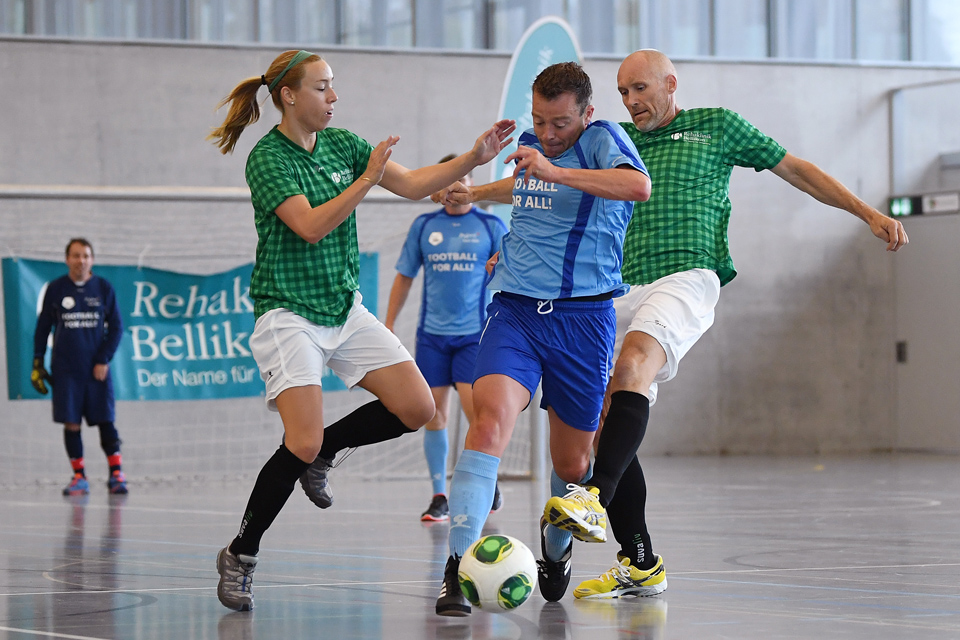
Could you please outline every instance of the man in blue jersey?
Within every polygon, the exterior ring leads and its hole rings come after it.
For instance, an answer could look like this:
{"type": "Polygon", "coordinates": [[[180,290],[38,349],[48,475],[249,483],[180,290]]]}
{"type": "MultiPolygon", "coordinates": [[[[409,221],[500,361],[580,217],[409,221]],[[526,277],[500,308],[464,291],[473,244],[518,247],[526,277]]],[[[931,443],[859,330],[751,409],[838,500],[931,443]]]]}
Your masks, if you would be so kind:
{"type": "MultiPolygon", "coordinates": [[[[533,129],[521,134],[517,151],[506,159],[516,163],[513,177],[479,187],[455,186],[468,194],[463,201],[492,200],[513,204],[510,231],[504,236],[489,288],[498,291],[490,305],[474,372],[474,417],[451,482],[449,555],[435,612],[442,616],[466,616],[472,611],[457,582],[460,558],[479,537],[494,491],[499,461],[519,416],[542,381],[542,407],[547,410],[550,429],[550,449],[555,475],[550,485],[554,494],[564,495],[569,484],[583,482],[589,473],[589,458],[611,365],[616,325],[612,299],[627,290],[621,279],[622,243],[635,201],[644,201],[650,196],[650,181],[634,145],[617,123],[594,121],[590,78],[577,63],[560,63],[547,68],[534,80],[532,102],[533,129]]],[[[571,575],[572,535],[540,520],[543,558],[538,564],[540,590],[547,600],[557,600],[563,595],[571,575]]]]}
{"type": "Polygon", "coordinates": [[[86,419],[88,425],[99,427],[101,446],[108,459],[109,468],[108,489],[111,494],[127,494],[127,487],[121,464],[120,441],[114,422],[115,417],[113,389],[109,366],[122,337],[122,322],[113,288],[108,281],[91,273],[94,260],[93,246],[84,238],[73,238],[68,243],[65,250],[68,274],[50,282],[47,286],[35,330],[33,368],[30,381],[40,394],[48,394],[47,381],[53,386],[53,422],[63,423],[65,447],[73,470],[71,481],[63,490],[63,495],[84,495],[90,491],[85,473],[81,432],[81,420],[86,419]],[[44,359],[51,328],[54,334],[51,361],[51,375],[44,369],[44,359]]]}
{"type": "MultiPolygon", "coordinates": [[[[501,239],[507,230],[505,224],[497,217],[473,206],[450,204],[439,210],[421,215],[412,224],[396,266],[397,273],[390,294],[385,326],[392,331],[397,317],[406,301],[414,279],[422,265],[424,269],[424,284],[416,340],[416,363],[430,387],[436,406],[435,416],[425,425],[424,450],[433,487],[433,499],[420,519],[427,522],[448,520],[449,514],[446,485],[448,442],[446,427],[448,421],[450,387],[455,386],[467,421],[473,421],[472,381],[481,328],[491,296],[485,286],[487,279],[485,264],[499,249],[501,239]]],[[[498,487],[492,502],[491,513],[500,509],[502,501],[498,487]]],[[[454,159],[457,155],[451,154],[441,159],[440,164],[454,159]]],[[[473,185],[469,175],[462,180],[466,185],[473,185]]]]}

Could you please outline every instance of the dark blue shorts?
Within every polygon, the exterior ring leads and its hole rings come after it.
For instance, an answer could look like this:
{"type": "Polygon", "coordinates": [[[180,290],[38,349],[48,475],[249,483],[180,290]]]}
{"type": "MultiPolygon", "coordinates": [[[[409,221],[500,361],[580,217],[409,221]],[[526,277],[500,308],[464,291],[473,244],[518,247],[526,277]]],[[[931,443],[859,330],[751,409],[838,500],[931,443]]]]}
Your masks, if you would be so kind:
{"type": "Polygon", "coordinates": [[[419,332],[417,336],[415,361],[430,387],[444,387],[459,383],[472,384],[474,367],[481,333],[464,336],[448,336],[419,332]]]}
{"type": "Polygon", "coordinates": [[[489,374],[503,374],[519,382],[533,395],[542,378],[542,408],[551,407],[563,422],[579,430],[593,431],[597,429],[603,398],[612,368],[616,321],[612,300],[593,301],[557,300],[544,302],[518,295],[497,293],[488,307],[488,320],[482,334],[474,376],[475,380],[489,374]]]}
{"type": "Polygon", "coordinates": [[[53,412],[53,421],[59,423],[67,423],[80,424],[85,417],[87,425],[96,425],[105,422],[113,422],[115,417],[114,396],[112,378],[109,373],[105,381],[97,381],[91,374],[83,375],[68,375],[58,372],[55,376],[52,386],[53,412]]]}

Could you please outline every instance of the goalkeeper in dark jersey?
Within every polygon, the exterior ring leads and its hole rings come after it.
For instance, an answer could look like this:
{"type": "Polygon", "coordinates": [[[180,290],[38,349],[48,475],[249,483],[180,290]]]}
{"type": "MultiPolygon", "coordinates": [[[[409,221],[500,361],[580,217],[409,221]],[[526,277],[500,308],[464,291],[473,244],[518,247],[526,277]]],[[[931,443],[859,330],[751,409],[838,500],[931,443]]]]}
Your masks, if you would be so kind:
{"type": "Polygon", "coordinates": [[[115,412],[113,388],[109,365],[121,340],[123,328],[114,290],[108,281],[91,273],[94,256],[92,245],[84,238],[72,238],[66,246],[66,263],[70,273],[50,282],[46,288],[34,335],[34,355],[31,382],[39,393],[48,394],[48,383],[53,389],[53,421],[64,424],[64,443],[74,473],[70,482],[63,490],[63,495],[83,495],[89,493],[89,484],[86,478],[81,435],[81,420],[99,428],[101,445],[109,463],[108,491],[113,494],[127,494],[127,486],[121,466],[120,440],[114,424],[115,412]],[[44,359],[51,328],[54,334],[50,374],[44,369],[44,359]]]}

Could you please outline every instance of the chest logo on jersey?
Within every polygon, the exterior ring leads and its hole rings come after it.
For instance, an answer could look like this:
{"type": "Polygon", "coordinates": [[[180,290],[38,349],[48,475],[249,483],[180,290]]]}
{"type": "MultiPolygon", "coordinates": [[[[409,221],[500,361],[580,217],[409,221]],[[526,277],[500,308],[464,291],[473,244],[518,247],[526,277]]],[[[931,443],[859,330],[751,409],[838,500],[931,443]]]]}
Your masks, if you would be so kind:
{"type": "Polygon", "coordinates": [[[97,307],[101,306],[101,302],[99,298],[95,297],[84,297],[85,304],[89,307],[97,307]]]}
{"type": "Polygon", "coordinates": [[[517,189],[530,191],[553,192],[558,192],[556,183],[551,183],[533,178],[525,182],[523,178],[516,178],[515,180],[514,189],[517,189]]]}
{"type": "Polygon", "coordinates": [[[458,239],[463,243],[477,243],[481,242],[479,233],[474,233],[460,232],[458,239]]]}
{"type": "Polygon", "coordinates": [[[712,144],[712,134],[693,131],[685,131],[671,134],[671,138],[677,141],[682,140],[686,142],[708,145],[712,144]]]}
{"type": "Polygon", "coordinates": [[[428,243],[433,246],[437,246],[443,242],[444,238],[442,232],[438,231],[433,231],[428,237],[428,243]]]}
{"type": "Polygon", "coordinates": [[[350,169],[344,169],[338,172],[331,172],[331,178],[335,183],[339,184],[343,182],[350,184],[354,182],[353,177],[353,171],[350,169]]]}
{"type": "Polygon", "coordinates": [[[514,183],[513,206],[531,209],[548,210],[552,210],[552,197],[541,195],[535,195],[516,193],[519,190],[554,193],[558,192],[556,183],[549,183],[533,178],[525,182],[523,178],[517,178],[514,183]]]}
{"type": "Polygon", "coordinates": [[[475,266],[478,262],[478,254],[474,252],[455,252],[450,252],[427,254],[426,258],[433,271],[441,272],[474,271],[475,266]]]}
{"type": "Polygon", "coordinates": [[[76,305],[76,301],[72,296],[67,296],[62,299],[61,304],[62,308],[69,310],[74,308],[76,305]]]}
{"type": "Polygon", "coordinates": [[[533,196],[529,195],[525,196],[521,194],[513,194],[513,206],[531,209],[552,210],[552,198],[541,196],[533,196]]]}

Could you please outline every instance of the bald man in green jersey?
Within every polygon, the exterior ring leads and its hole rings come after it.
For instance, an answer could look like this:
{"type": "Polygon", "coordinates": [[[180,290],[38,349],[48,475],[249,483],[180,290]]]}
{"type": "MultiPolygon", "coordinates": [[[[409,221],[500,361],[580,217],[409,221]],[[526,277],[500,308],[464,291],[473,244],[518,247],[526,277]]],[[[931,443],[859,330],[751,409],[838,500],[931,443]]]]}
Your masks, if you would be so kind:
{"type": "Polygon", "coordinates": [[[852,214],[864,221],[890,251],[897,251],[909,241],[901,223],[872,208],[815,165],[793,155],[734,112],[722,108],[682,109],[676,104],[677,72],[669,58],[656,50],[640,50],[625,58],[618,72],[618,89],[633,122],[621,123],[636,146],[656,186],[648,202],[638,202],[625,238],[623,277],[632,289],[615,302],[618,320],[618,358],[608,390],[609,403],[597,443],[596,463],[590,485],[600,490],[596,500],[588,504],[572,495],[549,499],[544,515],[555,524],[576,522],[575,516],[607,510],[614,534],[621,546],[617,564],[598,578],[585,581],[574,590],[575,597],[593,599],[662,593],[667,585],[662,559],[653,552],[645,520],[646,484],[636,454],[645,433],[650,406],[656,400],[657,385],[676,376],[679,361],[712,324],[721,286],[737,275],[730,256],[727,235],[731,206],[728,195],[733,166],[767,169],[817,200],[852,214]]]}

